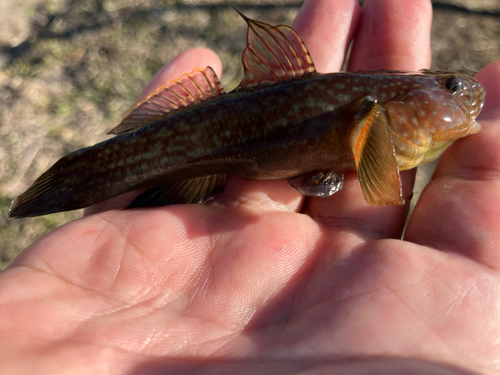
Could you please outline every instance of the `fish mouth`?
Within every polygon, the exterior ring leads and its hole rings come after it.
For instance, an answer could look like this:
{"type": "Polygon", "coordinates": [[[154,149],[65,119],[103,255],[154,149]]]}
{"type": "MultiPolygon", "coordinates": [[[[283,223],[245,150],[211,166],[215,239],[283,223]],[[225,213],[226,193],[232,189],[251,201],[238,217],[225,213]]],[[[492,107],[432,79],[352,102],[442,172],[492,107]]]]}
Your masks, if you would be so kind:
{"type": "Polygon", "coordinates": [[[464,135],[470,135],[478,133],[481,129],[481,126],[477,121],[473,120],[470,122],[472,123],[470,127],[469,126],[467,133],[464,135]]]}

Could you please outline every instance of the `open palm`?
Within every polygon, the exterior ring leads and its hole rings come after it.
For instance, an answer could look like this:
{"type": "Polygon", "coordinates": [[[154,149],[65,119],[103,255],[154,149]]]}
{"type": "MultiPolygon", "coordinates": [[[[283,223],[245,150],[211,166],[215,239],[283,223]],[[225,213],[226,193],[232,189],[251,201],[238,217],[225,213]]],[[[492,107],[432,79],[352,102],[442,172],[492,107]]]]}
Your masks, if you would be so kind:
{"type": "MultiPolygon", "coordinates": [[[[0,362],[5,373],[68,373],[72,374],[225,373],[358,373],[400,373],[411,368],[416,373],[468,373],[464,369],[494,372],[500,368],[500,186],[499,123],[500,63],[485,67],[477,76],[488,92],[479,134],[457,141],[443,156],[431,184],[424,191],[401,240],[407,206],[371,207],[364,200],[354,173],[347,174],[343,190],[330,198],[305,198],[283,181],[251,181],[230,177],[225,190],[210,206],[184,205],[148,209],[112,210],[127,205],[133,193],[93,206],[86,217],[57,229],[27,249],[0,277],[0,362]]],[[[356,1],[307,0],[293,26],[302,35],[320,72],[339,70],[348,43],[355,35],[350,70],[413,69],[427,68],[430,60],[429,37],[431,6],[429,1],[394,2],[381,0],[366,1],[362,13],[356,1]]],[[[181,73],[208,64],[220,74],[220,61],[211,51],[198,49],[185,52],[162,69],[142,94],[142,98],[181,73]]],[[[402,174],[406,199],[410,196],[413,173],[402,174]]]]}

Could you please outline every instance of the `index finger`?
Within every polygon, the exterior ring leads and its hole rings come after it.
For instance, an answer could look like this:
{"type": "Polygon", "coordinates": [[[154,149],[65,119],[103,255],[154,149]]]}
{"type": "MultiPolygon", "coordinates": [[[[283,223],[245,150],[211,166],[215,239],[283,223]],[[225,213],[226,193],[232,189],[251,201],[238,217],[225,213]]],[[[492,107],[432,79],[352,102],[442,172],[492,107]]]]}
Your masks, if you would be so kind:
{"type": "Polygon", "coordinates": [[[360,8],[358,2],[354,0],[311,0],[305,1],[292,25],[292,26],[299,34],[307,47],[310,53],[316,68],[320,72],[335,72],[341,69],[347,50],[357,28],[360,16],[360,8]]]}

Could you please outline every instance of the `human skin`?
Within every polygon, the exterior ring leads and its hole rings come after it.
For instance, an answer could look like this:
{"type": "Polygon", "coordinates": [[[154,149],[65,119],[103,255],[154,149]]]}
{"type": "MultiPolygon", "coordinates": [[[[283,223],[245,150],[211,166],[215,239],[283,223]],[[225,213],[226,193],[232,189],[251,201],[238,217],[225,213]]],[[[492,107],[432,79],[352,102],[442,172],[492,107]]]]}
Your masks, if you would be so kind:
{"type": "MultiPolygon", "coordinates": [[[[476,77],[487,90],[486,104],[479,119],[483,131],[455,142],[442,157],[430,185],[423,191],[401,241],[407,206],[372,207],[364,201],[355,173],[347,173],[343,190],[329,198],[304,198],[285,181],[252,181],[229,176],[225,190],[210,206],[186,205],[121,211],[138,193],[127,194],[89,208],[85,217],[56,229],[23,252],[0,276],[0,361],[2,373],[73,374],[254,374],[429,374],[497,373],[500,366],[500,197],[500,126],[500,61],[483,68],[476,77]]],[[[429,35],[432,9],[429,1],[366,0],[362,12],[355,0],[318,0],[305,2],[293,26],[304,39],[319,72],[339,71],[348,42],[356,36],[349,70],[403,69],[416,70],[430,66],[429,35]]],[[[183,53],[161,70],[140,96],[140,100],[183,72],[209,65],[221,74],[221,60],[210,50],[198,49],[183,53]]],[[[405,200],[409,198],[415,172],[402,172],[405,200]]]]}

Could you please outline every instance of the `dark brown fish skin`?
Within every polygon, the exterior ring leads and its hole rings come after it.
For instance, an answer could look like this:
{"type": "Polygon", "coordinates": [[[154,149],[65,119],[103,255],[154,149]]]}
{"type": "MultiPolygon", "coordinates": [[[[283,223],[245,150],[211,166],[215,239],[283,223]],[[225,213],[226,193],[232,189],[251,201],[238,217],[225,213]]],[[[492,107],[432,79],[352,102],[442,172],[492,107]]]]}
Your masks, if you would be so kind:
{"type": "MultiPolygon", "coordinates": [[[[447,74],[398,75],[394,73],[384,74],[335,73],[322,75],[316,74],[291,81],[263,86],[251,87],[226,94],[178,110],[162,119],[129,134],[124,134],[65,156],[46,172],[24,193],[14,200],[10,212],[10,217],[34,216],[86,207],[122,193],[140,188],[160,186],[186,179],[214,174],[232,174],[251,179],[277,179],[295,176],[308,171],[327,168],[342,171],[355,168],[352,153],[346,140],[351,122],[342,115],[342,106],[362,97],[369,95],[386,104],[415,89],[441,94],[443,100],[456,100],[443,86],[447,74]],[[34,199],[38,202],[27,205],[22,203],[34,199]]],[[[466,98],[453,105],[466,117],[474,112],[474,100],[466,98]]],[[[429,113],[429,124],[433,121],[429,113]]]]}

